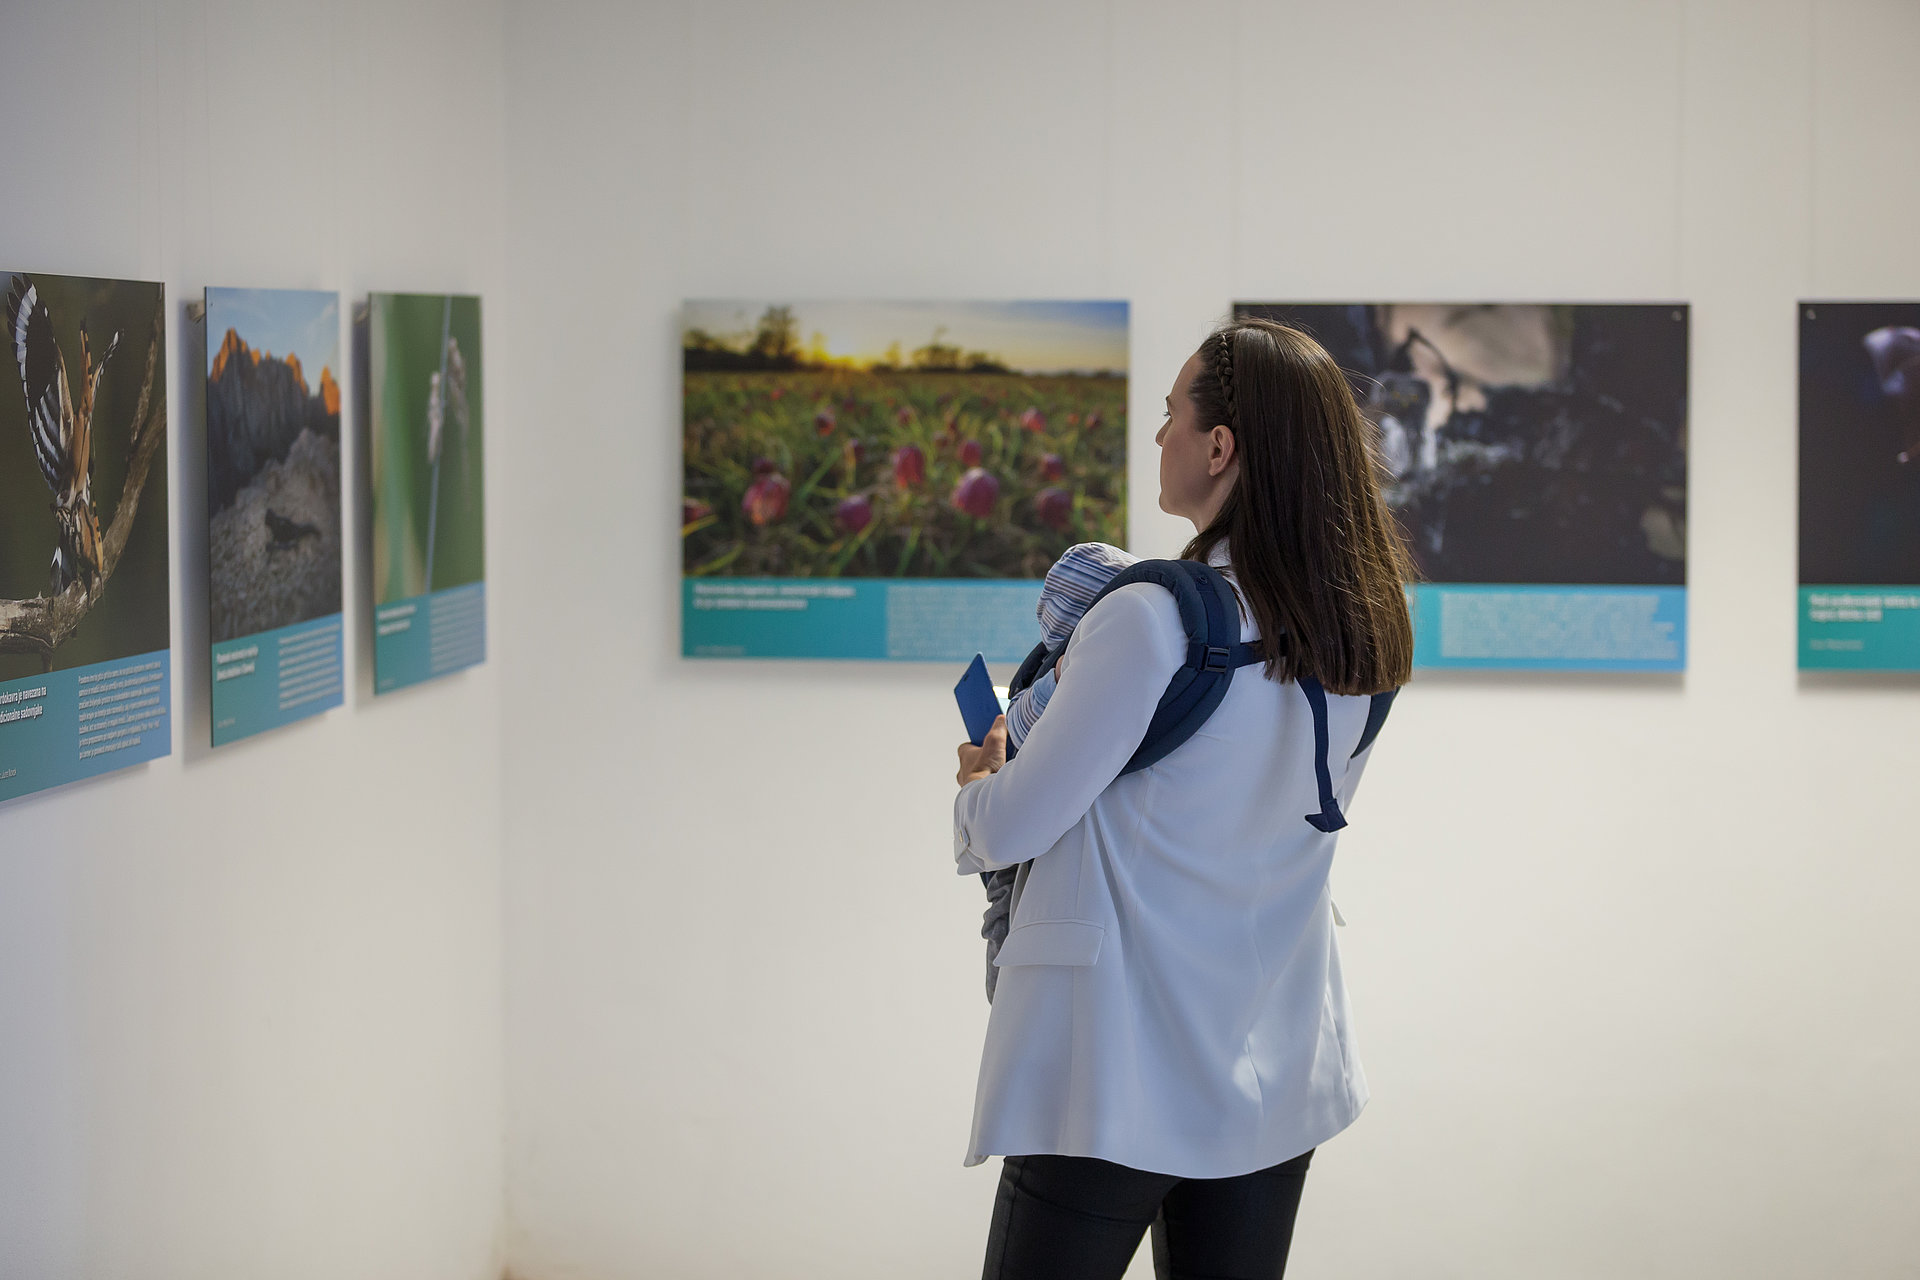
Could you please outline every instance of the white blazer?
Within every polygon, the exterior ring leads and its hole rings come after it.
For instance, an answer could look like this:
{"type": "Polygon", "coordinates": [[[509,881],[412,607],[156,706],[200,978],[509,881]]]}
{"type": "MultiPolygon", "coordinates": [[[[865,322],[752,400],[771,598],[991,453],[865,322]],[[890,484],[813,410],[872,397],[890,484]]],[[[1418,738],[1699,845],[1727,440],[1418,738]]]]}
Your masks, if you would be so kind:
{"type": "MultiPolygon", "coordinates": [[[[1046,1153],[1096,1157],[1137,1169],[1195,1178],[1231,1177],[1285,1161],[1323,1143],[1355,1121],[1368,1095],[1353,1044],[1327,881],[1337,839],[1305,821],[1320,810],[1311,706],[1298,684],[1270,682],[1258,666],[1238,670],[1221,705],[1195,736],[1152,767],[1120,778],[1188,644],[1172,594],[1156,584],[1133,584],[1116,591],[1087,614],[1067,645],[1054,698],[1013,761],[961,789],[955,807],[955,856],[961,875],[1024,863],[984,1047],[967,1165],[998,1155],[1046,1153]]],[[[1350,757],[1363,732],[1369,699],[1329,694],[1329,766],[1344,810],[1366,761],[1350,757]]],[[[1243,617],[1242,640],[1258,634],[1243,617]]]]}

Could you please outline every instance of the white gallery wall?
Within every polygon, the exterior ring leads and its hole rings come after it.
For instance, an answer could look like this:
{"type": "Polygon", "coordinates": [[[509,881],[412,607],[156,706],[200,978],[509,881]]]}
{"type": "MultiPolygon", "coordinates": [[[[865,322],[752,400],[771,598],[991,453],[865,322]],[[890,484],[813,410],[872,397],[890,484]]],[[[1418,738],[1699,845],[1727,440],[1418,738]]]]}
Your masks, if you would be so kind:
{"type": "Polygon", "coordinates": [[[509,1259],[519,1279],[976,1276],[995,1171],[960,1169],[982,1026],[977,883],[950,874],[954,671],[939,667],[682,661],[677,655],[678,301],[684,297],[1123,297],[1133,301],[1134,546],[1165,554],[1183,530],[1154,511],[1156,407],[1180,362],[1234,298],[1687,300],[1692,303],[1691,669],[1684,678],[1423,675],[1396,709],[1335,870],[1349,975],[1374,1104],[1315,1160],[1294,1253],[1303,1277],[1908,1276],[1920,1255],[1920,944],[1914,805],[1920,682],[1798,679],[1794,669],[1796,299],[1920,295],[1918,7],[1909,0],[1560,3],[743,3],[697,4],[517,3],[507,7],[507,307],[492,312],[514,368],[496,382],[499,647],[505,725],[509,1259]]]}
{"type": "MultiPolygon", "coordinates": [[[[1335,869],[1370,1109],[1315,1159],[1294,1253],[1303,1277],[1908,1276],[1920,1255],[1920,944],[1914,808],[1920,680],[1804,678],[1794,672],[1796,299],[1920,295],[1918,6],[1910,0],[1270,3],[1055,0],[969,4],[17,0],[0,8],[0,118],[9,139],[0,267],[162,279],[169,285],[175,753],[164,761],[0,807],[0,1278],[638,1280],[642,1277],[962,1277],[977,1274],[996,1172],[960,1168],[984,1017],[976,883],[950,873],[954,671],[939,666],[682,661],[678,656],[679,301],[686,296],[1117,297],[1133,301],[1134,548],[1169,554],[1184,530],[1154,510],[1157,405],[1180,362],[1235,298],[1685,300],[1692,302],[1691,668],[1684,678],[1423,674],[1395,710],[1335,869]],[[348,707],[215,753],[207,748],[200,348],[178,305],[206,284],[482,292],[486,300],[491,658],[471,673],[373,700],[364,563],[347,565],[348,707]]],[[[363,456],[350,454],[348,522],[363,540],[363,456]]]]}
{"type": "MultiPolygon", "coordinates": [[[[493,1279],[501,1272],[500,664],[374,702],[363,563],[346,566],[348,706],[317,719],[213,752],[208,748],[203,338],[180,305],[207,285],[476,291],[498,298],[504,252],[503,16],[498,6],[414,3],[255,4],[234,0],[59,3],[0,7],[0,89],[7,141],[0,268],[164,280],[168,287],[175,737],[170,758],[0,808],[0,1276],[10,1280],[493,1279]]],[[[363,458],[349,451],[347,524],[364,543],[363,458]]]]}

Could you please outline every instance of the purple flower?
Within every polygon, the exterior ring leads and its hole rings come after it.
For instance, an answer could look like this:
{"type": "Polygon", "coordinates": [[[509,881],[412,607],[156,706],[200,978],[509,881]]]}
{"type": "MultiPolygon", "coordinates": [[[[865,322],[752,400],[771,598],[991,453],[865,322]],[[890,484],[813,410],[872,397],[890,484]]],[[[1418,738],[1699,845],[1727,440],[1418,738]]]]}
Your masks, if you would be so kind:
{"type": "Polygon", "coordinates": [[[742,500],[742,511],[755,526],[763,526],[784,516],[787,510],[791,487],[786,477],[776,471],[755,481],[747,489],[742,500]]]}
{"type": "Polygon", "coordinates": [[[923,451],[915,445],[903,445],[893,453],[893,472],[896,483],[903,487],[911,488],[922,482],[925,476],[926,460],[923,451]]]}
{"type": "Polygon", "coordinates": [[[986,519],[991,515],[999,494],[999,481],[991,473],[975,466],[963,475],[953,491],[951,505],[976,519],[986,519]]]}
{"type": "Polygon", "coordinates": [[[835,515],[836,523],[842,532],[850,535],[858,533],[870,523],[873,515],[870,499],[862,495],[853,495],[841,500],[837,507],[835,515]]]}
{"type": "Polygon", "coordinates": [[[1035,497],[1035,512],[1038,519],[1044,524],[1057,531],[1065,531],[1071,523],[1073,503],[1071,494],[1060,488],[1050,487],[1042,490],[1035,497]]]}

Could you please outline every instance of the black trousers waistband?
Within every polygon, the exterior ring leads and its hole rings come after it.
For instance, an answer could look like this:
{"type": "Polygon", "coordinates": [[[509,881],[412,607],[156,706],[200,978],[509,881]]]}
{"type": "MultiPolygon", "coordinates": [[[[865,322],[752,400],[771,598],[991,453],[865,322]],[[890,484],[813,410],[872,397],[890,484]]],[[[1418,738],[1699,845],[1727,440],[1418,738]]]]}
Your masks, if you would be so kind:
{"type": "Polygon", "coordinates": [[[1249,1174],[1220,1179],[1190,1179],[1145,1172],[1093,1158],[1050,1155],[1008,1156],[1004,1161],[988,1241],[983,1280],[1121,1280],[1150,1225],[1154,1230],[1154,1254],[1158,1280],[1274,1280],[1283,1276],[1304,1181],[1313,1151],[1290,1160],[1249,1174]]]}

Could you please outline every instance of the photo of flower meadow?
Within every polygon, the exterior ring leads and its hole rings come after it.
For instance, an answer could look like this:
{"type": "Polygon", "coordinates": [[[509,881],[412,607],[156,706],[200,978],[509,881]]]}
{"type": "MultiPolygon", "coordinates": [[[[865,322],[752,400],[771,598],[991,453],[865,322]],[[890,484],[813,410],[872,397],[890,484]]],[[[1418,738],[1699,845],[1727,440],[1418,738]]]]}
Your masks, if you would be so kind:
{"type": "Polygon", "coordinates": [[[1123,302],[928,303],[695,301],[684,306],[683,571],[689,577],[1039,579],[1067,546],[1088,540],[1124,544],[1126,500],[1127,304],[1123,302]]]}

